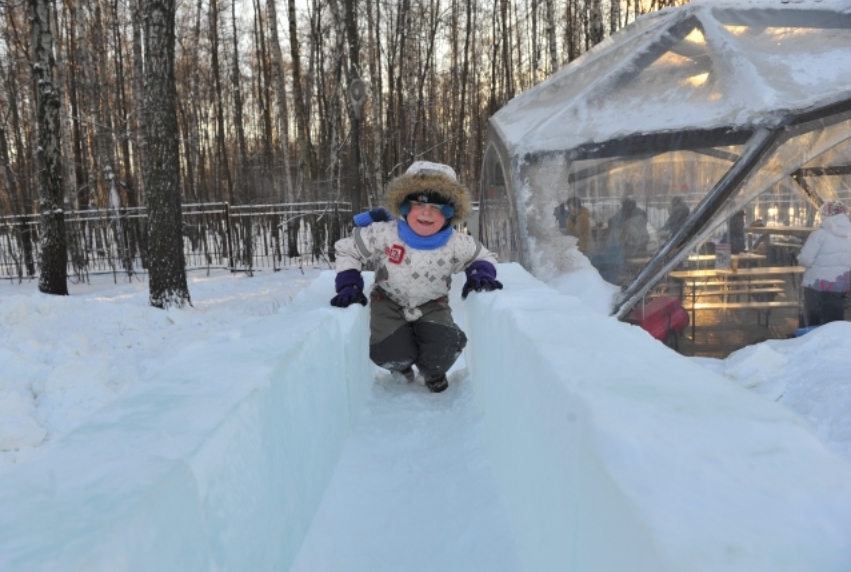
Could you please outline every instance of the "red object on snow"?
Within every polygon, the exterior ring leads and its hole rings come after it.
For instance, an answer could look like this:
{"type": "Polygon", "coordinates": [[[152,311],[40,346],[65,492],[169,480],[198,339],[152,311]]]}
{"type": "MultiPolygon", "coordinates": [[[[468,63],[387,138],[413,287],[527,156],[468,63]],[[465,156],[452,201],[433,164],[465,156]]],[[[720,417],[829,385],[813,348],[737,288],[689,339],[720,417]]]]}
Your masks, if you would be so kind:
{"type": "Polygon", "coordinates": [[[645,304],[632,312],[626,317],[625,321],[641,327],[647,331],[655,338],[666,343],[670,336],[680,334],[689,325],[689,316],[677,297],[666,296],[657,298],[645,304]]]}

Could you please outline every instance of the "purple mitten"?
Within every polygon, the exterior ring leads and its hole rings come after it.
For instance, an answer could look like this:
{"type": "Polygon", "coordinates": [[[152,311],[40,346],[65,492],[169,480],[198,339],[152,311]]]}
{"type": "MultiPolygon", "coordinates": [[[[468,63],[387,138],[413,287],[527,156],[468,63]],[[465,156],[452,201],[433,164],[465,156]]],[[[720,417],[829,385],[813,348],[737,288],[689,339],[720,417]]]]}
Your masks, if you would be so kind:
{"type": "Polygon", "coordinates": [[[462,290],[462,299],[466,299],[467,295],[472,291],[480,292],[483,291],[490,291],[502,289],[503,285],[496,279],[496,269],[493,264],[484,260],[479,260],[472,263],[465,271],[467,276],[467,280],[462,290]]]}
{"type": "Polygon", "coordinates": [[[382,207],[378,207],[369,211],[358,214],[353,217],[355,225],[359,227],[364,227],[368,226],[374,222],[384,222],[393,220],[393,217],[391,213],[382,207]]]}
{"type": "Polygon", "coordinates": [[[364,286],[364,282],[360,272],[354,269],[350,269],[337,274],[335,281],[335,286],[337,294],[330,302],[332,306],[344,308],[354,303],[358,303],[362,305],[367,305],[367,300],[363,292],[364,286]]]}

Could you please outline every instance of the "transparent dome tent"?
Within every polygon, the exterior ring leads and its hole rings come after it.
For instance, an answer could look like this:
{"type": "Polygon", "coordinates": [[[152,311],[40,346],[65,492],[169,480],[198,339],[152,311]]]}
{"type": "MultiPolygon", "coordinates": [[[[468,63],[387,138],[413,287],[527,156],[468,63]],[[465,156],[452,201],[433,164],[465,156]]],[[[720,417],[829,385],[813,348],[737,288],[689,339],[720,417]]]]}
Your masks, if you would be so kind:
{"type": "Polygon", "coordinates": [[[670,283],[670,273],[701,266],[718,244],[729,244],[744,266],[757,260],[760,265],[794,264],[793,251],[775,252],[774,243],[799,247],[807,231],[781,233],[780,227],[810,229],[818,224],[818,206],[827,199],[851,199],[851,0],[717,0],[695,0],[689,4],[642,16],[537,86],[515,98],[490,119],[480,190],[480,231],[483,241],[504,260],[517,261],[543,279],[569,270],[574,263],[569,253],[577,235],[586,234],[579,246],[605,279],[622,287],[613,311],[620,318],[670,283]],[[570,208],[587,216],[587,231],[569,215],[570,208]]]}

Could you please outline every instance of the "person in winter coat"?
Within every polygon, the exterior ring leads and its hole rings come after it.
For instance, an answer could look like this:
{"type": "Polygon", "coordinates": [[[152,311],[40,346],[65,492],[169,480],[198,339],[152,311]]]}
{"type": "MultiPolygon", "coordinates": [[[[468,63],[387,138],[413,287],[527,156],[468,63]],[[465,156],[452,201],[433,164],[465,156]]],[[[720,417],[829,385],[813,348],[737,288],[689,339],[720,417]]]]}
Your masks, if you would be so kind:
{"type": "Polygon", "coordinates": [[[630,198],[623,198],[620,210],[608,220],[609,231],[609,241],[615,242],[623,252],[626,258],[633,257],[644,253],[649,241],[649,234],[647,230],[647,216],[645,211],[637,206],[635,201],[630,198]]]}
{"type": "Polygon", "coordinates": [[[379,366],[391,371],[396,379],[410,382],[415,379],[414,364],[422,375],[426,386],[431,392],[441,392],[448,387],[446,373],[466,346],[466,335],[453,321],[448,299],[452,274],[465,271],[467,279],[462,291],[462,299],[470,293],[501,289],[502,285],[496,278],[497,257],[471,236],[455,231],[451,225],[453,219],[463,220],[472,211],[468,190],[458,182],[454,170],[446,165],[418,160],[403,174],[388,185],[386,200],[390,212],[378,209],[355,216],[356,227],[351,236],[336,242],[336,296],[330,301],[333,306],[346,307],[354,303],[367,304],[361,270],[368,263],[375,271],[375,281],[370,294],[370,359],[379,366]]]}
{"type": "Polygon", "coordinates": [[[744,230],[745,226],[745,210],[740,210],[731,217],[728,222],[728,230],[729,242],[731,246],[731,254],[741,254],[745,249],[745,234],[744,230]]]}
{"type": "Polygon", "coordinates": [[[820,228],[811,233],[798,255],[798,262],[806,268],[803,278],[804,294],[804,326],[811,326],[823,324],[844,319],[843,301],[851,286],[851,224],[844,205],[838,201],[827,201],[820,207],[821,221],[820,228]]]}
{"type": "Polygon", "coordinates": [[[677,195],[672,198],[668,209],[669,215],[661,230],[666,237],[677,231],[684,222],[690,213],[690,209],[681,196],[677,195]]]}
{"type": "Polygon", "coordinates": [[[577,247],[582,253],[587,253],[590,234],[590,213],[588,209],[582,205],[580,197],[570,197],[565,204],[568,210],[566,225],[567,234],[578,238],[577,247]]]}

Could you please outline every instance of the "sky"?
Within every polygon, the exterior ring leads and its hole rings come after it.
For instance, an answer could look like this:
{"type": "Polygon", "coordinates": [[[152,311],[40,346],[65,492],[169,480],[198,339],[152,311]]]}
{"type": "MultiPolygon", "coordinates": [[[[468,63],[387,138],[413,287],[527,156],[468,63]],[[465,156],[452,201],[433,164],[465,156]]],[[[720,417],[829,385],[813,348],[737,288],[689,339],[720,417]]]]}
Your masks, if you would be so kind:
{"type": "MultiPolygon", "coordinates": [[[[188,274],[193,307],[164,311],[149,307],[146,282],[96,275],[90,284],[69,284],[69,297],[53,297],[37,293],[37,282],[0,282],[0,478],[11,477],[38,459],[49,461],[55,444],[104,408],[155,379],[163,380],[163,369],[185,362],[181,355],[198,355],[211,340],[233,339],[233,349],[248,363],[255,358],[249,339],[239,335],[249,324],[298,319],[293,309],[298,295],[323,278],[330,287],[327,268],[305,267],[247,275],[222,272],[188,274]]],[[[430,394],[421,384],[398,385],[383,370],[378,370],[358,423],[346,441],[339,462],[291,570],[377,570],[391,562],[406,562],[404,569],[517,570],[521,567],[483,436],[482,421],[464,355],[450,370],[450,388],[443,394],[430,394]]],[[[721,374],[718,383],[735,383],[802,416],[822,443],[846,461],[851,461],[851,389],[846,382],[851,361],[851,323],[829,324],[798,339],[769,341],[740,350],[724,360],[689,357],[695,364],[721,374]]],[[[612,292],[590,265],[550,283],[563,296],[577,298],[595,312],[605,316],[612,292]]],[[[451,298],[456,320],[465,328],[460,278],[454,281],[451,298]]],[[[214,377],[219,373],[200,361],[188,369],[196,375],[214,377]]],[[[307,303],[320,307],[334,294],[330,291],[313,292],[307,303]]]]}

